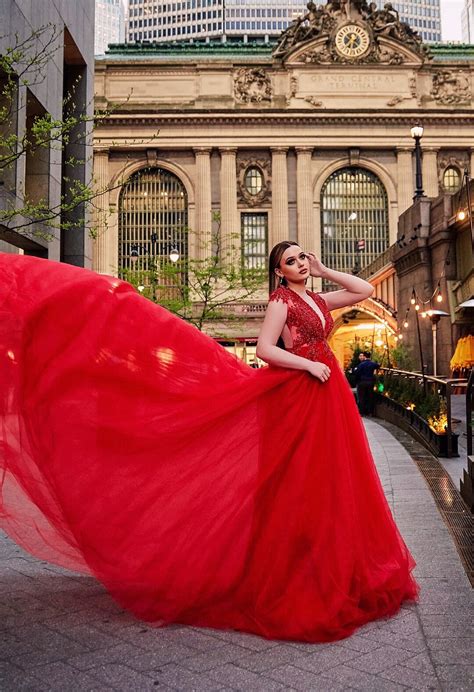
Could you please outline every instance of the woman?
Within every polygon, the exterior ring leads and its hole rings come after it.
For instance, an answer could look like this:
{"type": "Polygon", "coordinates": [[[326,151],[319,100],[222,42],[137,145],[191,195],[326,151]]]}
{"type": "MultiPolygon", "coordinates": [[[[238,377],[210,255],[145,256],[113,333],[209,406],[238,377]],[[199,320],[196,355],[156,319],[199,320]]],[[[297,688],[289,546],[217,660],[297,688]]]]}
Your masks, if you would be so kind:
{"type": "Polygon", "coordinates": [[[372,292],[366,281],[330,270],[290,242],[273,249],[270,266],[283,285],[272,294],[257,350],[273,367],[254,370],[227,353],[217,343],[158,306],[146,301],[124,282],[70,266],[27,257],[0,255],[0,361],[1,525],[12,538],[36,556],[98,578],[120,604],[143,619],[159,624],[175,622],[253,632],[266,637],[318,642],[344,638],[365,622],[396,612],[404,600],[416,597],[417,587],[410,573],[414,565],[387,506],[350,389],[325,340],[332,326],[329,309],[357,302],[372,292]],[[338,281],[344,289],[322,295],[307,293],[304,288],[309,272],[338,281]],[[286,350],[275,345],[281,333],[286,350]]]}

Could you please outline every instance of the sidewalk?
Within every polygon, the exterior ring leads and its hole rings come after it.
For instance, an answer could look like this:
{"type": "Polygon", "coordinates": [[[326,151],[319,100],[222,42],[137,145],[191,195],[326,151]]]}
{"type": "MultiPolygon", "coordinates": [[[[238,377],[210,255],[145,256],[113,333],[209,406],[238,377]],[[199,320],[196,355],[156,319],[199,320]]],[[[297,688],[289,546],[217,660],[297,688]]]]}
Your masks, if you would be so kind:
{"type": "Polygon", "coordinates": [[[416,576],[422,588],[420,605],[405,606],[395,618],[368,624],[351,637],[337,643],[314,645],[268,641],[250,635],[177,626],[159,629],[137,621],[121,611],[93,579],[73,575],[29,557],[4,537],[0,539],[0,689],[6,692],[20,691],[133,690],[244,690],[252,692],[282,690],[373,690],[378,692],[402,690],[473,690],[474,602],[473,592],[451,539],[423,477],[401,444],[373,419],[364,421],[384,488],[399,527],[417,562],[416,576]]]}

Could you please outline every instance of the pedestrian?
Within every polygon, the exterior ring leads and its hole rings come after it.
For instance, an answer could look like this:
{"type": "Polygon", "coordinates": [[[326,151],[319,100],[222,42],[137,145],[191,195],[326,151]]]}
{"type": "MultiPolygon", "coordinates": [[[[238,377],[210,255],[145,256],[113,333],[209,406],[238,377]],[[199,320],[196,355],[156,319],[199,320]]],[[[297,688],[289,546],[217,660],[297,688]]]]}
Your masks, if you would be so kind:
{"type": "Polygon", "coordinates": [[[342,639],[367,622],[396,613],[404,601],[417,598],[418,587],[411,574],[414,562],[395,524],[381,486],[352,393],[327,340],[334,323],[330,311],[365,300],[374,290],[364,279],[328,268],[294,242],[286,241],[273,247],[269,262],[271,293],[256,352],[270,366],[254,370],[221,347],[217,342],[149,300],[123,281],[73,266],[32,257],[0,254],[0,450],[0,525],[18,544],[38,557],[99,579],[120,604],[141,619],[161,625],[177,623],[250,632],[267,638],[319,642],[342,639]],[[309,275],[339,284],[340,290],[317,293],[305,289],[309,275]]]}
{"type": "Polygon", "coordinates": [[[372,360],[370,351],[364,351],[359,356],[360,363],[355,370],[355,377],[357,385],[357,398],[359,411],[362,416],[374,416],[375,398],[374,388],[376,380],[375,376],[375,372],[380,366],[378,363],[372,360]]]}

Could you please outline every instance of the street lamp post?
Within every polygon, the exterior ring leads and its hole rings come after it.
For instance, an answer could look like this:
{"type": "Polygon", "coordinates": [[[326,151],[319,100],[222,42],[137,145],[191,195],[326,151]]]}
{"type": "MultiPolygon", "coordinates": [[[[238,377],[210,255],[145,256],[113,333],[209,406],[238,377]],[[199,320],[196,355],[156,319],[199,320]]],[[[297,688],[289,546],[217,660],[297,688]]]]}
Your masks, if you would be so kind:
{"type": "Polygon", "coordinates": [[[432,324],[432,337],[433,359],[433,375],[437,377],[437,329],[439,321],[443,317],[449,316],[448,313],[441,310],[429,310],[427,314],[432,324]]]}
{"type": "Polygon", "coordinates": [[[415,151],[416,173],[416,188],[415,190],[414,201],[424,196],[422,176],[421,151],[421,147],[420,143],[423,136],[424,128],[419,122],[411,128],[411,135],[415,142],[415,151]]]}

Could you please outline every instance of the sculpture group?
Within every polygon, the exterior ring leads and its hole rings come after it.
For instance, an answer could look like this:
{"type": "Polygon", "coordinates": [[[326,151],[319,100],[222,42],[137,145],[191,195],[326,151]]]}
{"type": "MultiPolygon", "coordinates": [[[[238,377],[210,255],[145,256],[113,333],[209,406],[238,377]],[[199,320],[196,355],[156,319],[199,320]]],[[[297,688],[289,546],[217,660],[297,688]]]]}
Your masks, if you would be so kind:
{"type": "MultiPolygon", "coordinates": [[[[329,0],[325,5],[316,5],[313,1],[307,3],[307,12],[299,17],[282,33],[281,38],[273,54],[277,58],[284,59],[297,47],[306,42],[325,36],[330,37],[337,28],[347,22],[360,22],[370,28],[375,44],[380,36],[391,38],[425,58],[428,51],[421,38],[407,23],[400,20],[399,13],[390,2],[385,3],[384,8],[380,10],[375,2],[368,3],[364,0],[329,0]]],[[[326,58],[330,57],[326,51],[326,58]]]]}

